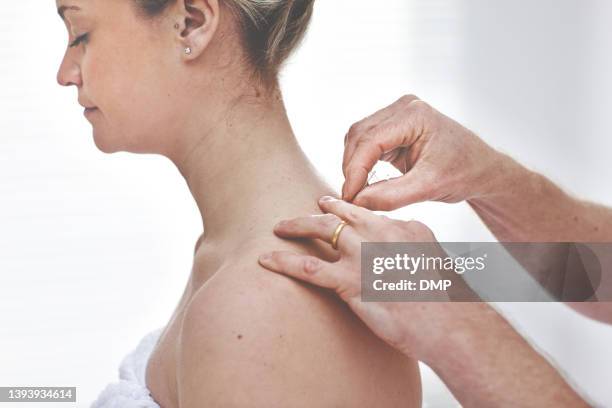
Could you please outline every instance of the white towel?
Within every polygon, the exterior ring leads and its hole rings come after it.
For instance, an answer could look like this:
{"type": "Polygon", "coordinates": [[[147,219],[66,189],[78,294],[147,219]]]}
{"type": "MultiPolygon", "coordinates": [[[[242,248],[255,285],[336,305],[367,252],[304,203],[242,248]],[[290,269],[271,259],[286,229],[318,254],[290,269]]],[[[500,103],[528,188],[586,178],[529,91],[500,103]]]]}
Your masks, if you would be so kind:
{"type": "Polygon", "coordinates": [[[97,399],[91,406],[91,408],[161,408],[155,401],[146,386],[145,375],[147,363],[161,333],[164,328],[159,328],[145,335],[136,348],[124,357],[119,368],[119,382],[109,384],[100,394],[97,399]]]}

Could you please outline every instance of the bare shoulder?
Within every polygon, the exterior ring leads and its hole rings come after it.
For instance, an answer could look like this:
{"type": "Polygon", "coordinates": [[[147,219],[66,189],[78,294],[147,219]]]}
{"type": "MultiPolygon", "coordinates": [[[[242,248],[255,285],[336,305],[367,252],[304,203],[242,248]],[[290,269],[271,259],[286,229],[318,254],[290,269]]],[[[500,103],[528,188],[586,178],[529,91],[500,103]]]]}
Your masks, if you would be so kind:
{"type": "Polygon", "coordinates": [[[179,349],[178,375],[182,407],[210,406],[356,406],[397,406],[386,402],[403,400],[401,406],[410,406],[410,401],[420,402],[420,386],[415,362],[405,358],[374,337],[341,301],[332,293],[266,270],[257,263],[258,255],[268,248],[254,246],[224,266],[193,298],[186,310],[183,320],[179,349]],[[376,397],[372,393],[373,388],[381,391],[376,397]]]}

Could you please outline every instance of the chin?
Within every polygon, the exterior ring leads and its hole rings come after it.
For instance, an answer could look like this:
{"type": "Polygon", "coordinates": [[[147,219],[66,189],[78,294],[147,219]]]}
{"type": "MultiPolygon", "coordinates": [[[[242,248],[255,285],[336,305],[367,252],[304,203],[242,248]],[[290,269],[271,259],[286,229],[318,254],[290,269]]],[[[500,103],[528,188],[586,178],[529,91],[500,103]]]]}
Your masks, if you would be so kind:
{"type": "Polygon", "coordinates": [[[94,128],[93,133],[94,142],[97,148],[104,153],[110,154],[114,153],[123,152],[139,154],[146,154],[157,153],[157,151],[150,148],[145,142],[147,140],[142,137],[135,137],[131,135],[126,135],[122,133],[114,132],[102,132],[94,128]]]}
{"type": "Polygon", "coordinates": [[[118,152],[123,151],[118,141],[108,137],[110,135],[106,135],[101,132],[97,131],[94,128],[93,135],[93,139],[95,144],[98,149],[104,153],[110,154],[118,152]]]}

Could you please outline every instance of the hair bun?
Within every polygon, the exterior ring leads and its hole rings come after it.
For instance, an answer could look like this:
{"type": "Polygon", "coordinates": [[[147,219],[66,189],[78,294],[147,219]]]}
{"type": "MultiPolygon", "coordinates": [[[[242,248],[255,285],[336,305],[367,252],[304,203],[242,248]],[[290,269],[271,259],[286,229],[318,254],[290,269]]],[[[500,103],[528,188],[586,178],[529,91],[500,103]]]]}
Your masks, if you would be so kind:
{"type": "Polygon", "coordinates": [[[226,0],[227,4],[235,7],[243,30],[243,37],[249,57],[262,79],[268,83],[276,77],[283,64],[302,41],[306,32],[313,13],[314,0],[226,0]]]}
{"type": "Polygon", "coordinates": [[[314,0],[289,0],[284,2],[280,18],[272,22],[272,29],[269,35],[268,44],[268,64],[272,66],[279,65],[288,58],[289,54],[294,50],[303,38],[311,18],[313,8],[314,0]]]}

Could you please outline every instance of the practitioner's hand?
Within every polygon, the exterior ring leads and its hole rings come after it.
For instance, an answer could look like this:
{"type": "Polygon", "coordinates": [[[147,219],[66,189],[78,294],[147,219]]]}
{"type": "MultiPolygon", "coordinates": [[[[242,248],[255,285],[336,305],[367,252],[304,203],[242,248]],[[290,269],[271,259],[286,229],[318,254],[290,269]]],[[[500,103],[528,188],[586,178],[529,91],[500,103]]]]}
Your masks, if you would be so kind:
{"type": "MultiPolygon", "coordinates": [[[[438,347],[453,329],[465,323],[466,319],[477,323],[478,319],[468,317],[476,311],[480,312],[488,306],[473,304],[460,304],[437,302],[361,302],[361,242],[436,242],[434,235],[428,227],[420,222],[395,220],[331,197],[324,197],[318,203],[324,214],[297,218],[279,223],[273,231],[282,238],[301,238],[320,239],[329,243],[339,222],[344,219],[347,224],[341,232],[337,241],[340,258],[337,262],[330,263],[315,257],[284,251],[278,251],[262,255],[259,261],[266,268],[316,285],[334,290],[378,337],[411,357],[426,361],[428,357],[439,353],[438,347]]],[[[447,256],[439,245],[435,245],[432,256],[447,256]]],[[[458,290],[469,290],[468,286],[462,287],[461,281],[455,280],[452,286],[458,290]]],[[[442,277],[444,272],[438,272],[442,277]]]]}
{"type": "Polygon", "coordinates": [[[393,210],[413,203],[425,201],[438,201],[452,203],[488,195],[501,184],[496,176],[504,173],[504,166],[510,165],[511,160],[490,147],[469,130],[439,112],[415,96],[404,96],[393,104],[354,124],[346,135],[343,163],[343,172],[346,179],[342,191],[344,200],[372,210],[393,210]],[[388,161],[401,172],[402,176],[373,184],[365,188],[369,172],[379,160],[388,161]]]}

